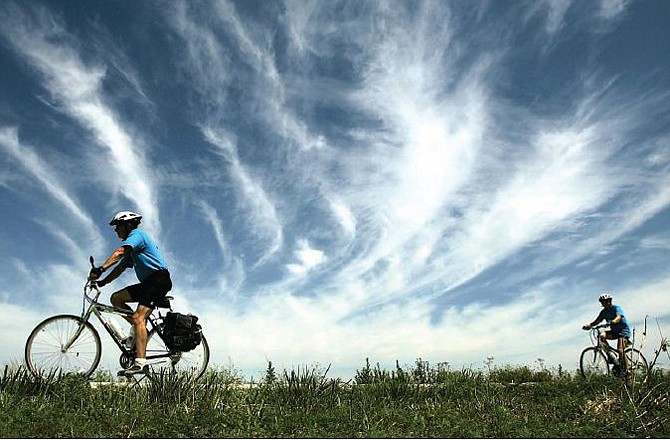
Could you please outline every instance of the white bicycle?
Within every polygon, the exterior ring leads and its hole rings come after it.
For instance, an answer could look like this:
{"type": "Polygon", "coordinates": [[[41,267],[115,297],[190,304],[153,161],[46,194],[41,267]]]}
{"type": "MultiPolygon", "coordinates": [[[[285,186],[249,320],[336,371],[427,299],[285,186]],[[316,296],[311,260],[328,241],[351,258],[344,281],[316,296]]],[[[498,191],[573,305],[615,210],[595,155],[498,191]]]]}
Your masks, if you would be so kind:
{"type": "MultiPolygon", "coordinates": [[[[36,326],[28,338],[25,348],[25,363],[33,375],[78,373],[89,377],[98,366],[101,356],[101,341],[98,332],[89,321],[92,315],[96,316],[121,352],[119,363],[123,369],[129,368],[135,360],[135,348],[126,348],[122,337],[118,335],[105,317],[111,315],[130,317],[133,312],[116,308],[98,301],[101,291],[95,282],[87,281],[84,288],[82,312],[80,316],[65,314],[49,317],[36,326]]],[[[195,349],[185,352],[171,350],[165,342],[163,334],[164,324],[164,317],[158,309],[172,309],[171,301],[174,297],[166,296],[157,306],[147,320],[148,339],[146,357],[149,372],[176,373],[186,374],[195,380],[202,376],[208,365],[210,353],[206,339],[203,334],[201,342],[195,349]]],[[[94,265],[93,256],[89,261],[94,265]]]]}
{"type": "Polygon", "coordinates": [[[585,348],[582,352],[580,358],[580,370],[583,377],[588,378],[595,376],[607,375],[613,373],[618,376],[644,378],[648,371],[648,364],[642,353],[637,349],[629,346],[624,349],[624,353],[627,359],[628,371],[623,371],[618,351],[607,343],[600,341],[599,336],[600,330],[609,326],[609,324],[602,324],[590,328],[590,337],[592,346],[585,348]]]}

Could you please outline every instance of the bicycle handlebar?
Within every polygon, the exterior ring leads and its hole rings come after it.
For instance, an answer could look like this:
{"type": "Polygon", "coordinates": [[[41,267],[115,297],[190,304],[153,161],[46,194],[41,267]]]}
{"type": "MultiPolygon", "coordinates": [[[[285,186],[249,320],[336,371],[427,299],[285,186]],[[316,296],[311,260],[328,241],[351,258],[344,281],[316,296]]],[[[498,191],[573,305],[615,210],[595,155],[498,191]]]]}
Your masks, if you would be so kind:
{"type": "MultiPolygon", "coordinates": [[[[94,289],[100,291],[99,287],[97,284],[97,280],[93,280],[87,279],[87,281],[85,285],[85,291],[87,288],[92,290],[94,289]]],[[[95,265],[94,258],[91,254],[91,256],[89,256],[89,260],[92,269],[95,269],[95,265]]]]}
{"type": "Polygon", "coordinates": [[[607,328],[611,327],[611,324],[607,323],[603,323],[595,326],[591,326],[587,328],[584,325],[581,330],[594,332],[596,331],[603,328],[607,328]]]}
{"type": "MultiPolygon", "coordinates": [[[[84,295],[91,300],[95,301],[97,299],[97,295],[93,298],[88,296],[87,292],[89,292],[93,290],[96,290],[98,294],[101,292],[99,287],[97,284],[96,280],[92,280],[88,279],[87,280],[84,286],[84,295]]],[[[95,268],[94,258],[93,256],[89,256],[89,261],[91,265],[92,268],[95,268]]]]}
{"type": "Polygon", "coordinates": [[[590,332],[589,337],[591,341],[594,345],[597,345],[599,340],[599,330],[606,327],[610,327],[610,324],[606,322],[606,323],[601,324],[593,326],[591,326],[587,328],[582,327],[583,330],[588,331],[590,332]]]}

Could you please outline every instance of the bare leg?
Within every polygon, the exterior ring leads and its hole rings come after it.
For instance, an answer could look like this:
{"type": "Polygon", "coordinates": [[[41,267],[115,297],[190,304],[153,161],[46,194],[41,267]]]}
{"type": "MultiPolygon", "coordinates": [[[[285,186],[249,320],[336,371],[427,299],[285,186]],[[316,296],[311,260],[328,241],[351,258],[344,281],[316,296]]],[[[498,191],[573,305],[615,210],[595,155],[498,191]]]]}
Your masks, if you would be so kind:
{"type": "Polygon", "coordinates": [[[607,334],[606,332],[601,332],[599,335],[599,339],[602,347],[605,347],[603,346],[608,345],[607,340],[608,339],[607,334]]]}
{"type": "Polygon", "coordinates": [[[153,309],[142,305],[138,304],[137,308],[132,317],[133,323],[135,330],[136,358],[146,358],[146,348],[148,340],[148,336],[146,328],[146,322],[153,309]]]}
{"type": "Polygon", "coordinates": [[[617,350],[619,354],[619,359],[623,359],[623,363],[624,371],[628,372],[629,367],[628,362],[628,360],[625,356],[624,352],[626,345],[626,339],[624,338],[618,338],[617,346],[617,350]]]}
{"type": "MultiPolygon", "coordinates": [[[[126,303],[130,302],[134,302],[130,294],[127,289],[123,289],[116,292],[111,295],[111,302],[114,307],[119,309],[126,310],[132,313],[133,309],[126,303]]],[[[134,325],[134,320],[130,317],[125,317],[123,318],[132,325],[134,325]]]]}

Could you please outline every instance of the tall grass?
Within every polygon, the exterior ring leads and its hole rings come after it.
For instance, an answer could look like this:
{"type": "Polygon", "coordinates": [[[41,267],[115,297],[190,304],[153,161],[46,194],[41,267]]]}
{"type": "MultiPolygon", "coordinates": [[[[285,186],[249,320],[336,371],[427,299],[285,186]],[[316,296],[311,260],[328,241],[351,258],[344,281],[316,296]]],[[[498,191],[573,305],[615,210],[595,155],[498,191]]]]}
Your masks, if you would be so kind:
{"type": "Polygon", "coordinates": [[[485,371],[471,369],[451,370],[447,364],[432,365],[419,358],[415,365],[385,370],[367,360],[351,382],[328,377],[329,367],[303,367],[277,372],[270,362],[263,380],[241,387],[242,380],[236,373],[225,370],[211,370],[196,384],[182,376],[160,375],[124,387],[112,382],[91,388],[88,379],[76,375],[35,378],[24,369],[5,369],[0,380],[0,437],[314,437],[559,437],[668,437],[670,433],[670,373],[656,370],[634,385],[615,377],[601,377],[586,381],[575,373],[522,366],[490,367],[485,371]]]}

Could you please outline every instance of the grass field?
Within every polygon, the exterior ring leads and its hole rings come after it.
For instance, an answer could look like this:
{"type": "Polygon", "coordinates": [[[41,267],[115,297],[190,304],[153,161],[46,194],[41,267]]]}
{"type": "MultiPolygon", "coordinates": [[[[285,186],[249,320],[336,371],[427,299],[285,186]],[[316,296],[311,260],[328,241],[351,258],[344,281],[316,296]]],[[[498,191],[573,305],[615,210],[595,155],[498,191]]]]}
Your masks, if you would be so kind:
{"type": "MultiPolygon", "coordinates": [[[[269,362],[264,379],[244,388],[241,377],[227,370],[210,370],[198,383],[191,383],[183,377],[159,376],[132,386],[120,386],[116,383],[91,387],[89,379],[78,376],[34,378],[23,368],[5,368],[0,384],[0,437],[13,437],[354,437],[476,437],[573,438],[670,437],[670,375],[667,371],[653,370],[646,379],[626,381],[610,376],[586,381],[575,373],[537,368],[507,366],[478,371],[470,369],[452,371],[445,365],[431,366],[420,358],[415,365],[389,371],[366,363],[351,381],[329,378],[327,368],[309,367],[277,372],[269,362]]],[[[102,373],[91,380],[108,380],[102,373]]]]}

